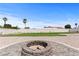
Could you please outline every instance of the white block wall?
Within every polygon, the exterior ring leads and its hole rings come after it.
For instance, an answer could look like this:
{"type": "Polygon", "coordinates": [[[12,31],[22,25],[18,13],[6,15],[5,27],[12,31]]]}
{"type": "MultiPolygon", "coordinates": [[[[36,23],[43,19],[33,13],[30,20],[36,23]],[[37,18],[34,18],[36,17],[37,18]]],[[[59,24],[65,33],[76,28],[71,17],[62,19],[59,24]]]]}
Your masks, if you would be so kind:
{"type": "Polygon", "coordinates": [[[21,33],[29,33],[42,32],[68,32],[70,30],[66,29],[57,29],[53,28],[55,29],[0,29],[0,34],[8,34],[21,33]]]}

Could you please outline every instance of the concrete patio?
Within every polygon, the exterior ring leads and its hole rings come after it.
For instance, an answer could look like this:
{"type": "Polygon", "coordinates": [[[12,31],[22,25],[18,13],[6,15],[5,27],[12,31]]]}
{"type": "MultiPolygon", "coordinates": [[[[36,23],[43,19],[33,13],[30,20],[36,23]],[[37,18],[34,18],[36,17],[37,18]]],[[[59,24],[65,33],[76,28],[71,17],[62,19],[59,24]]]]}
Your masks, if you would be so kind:
{"type": "Polygon", "coordinates": [[[47,37],[48,36],[44,37],[28,37],[30,36],[26,37],[0,37],[0,49],[4,48],[10,45],[12,45],[16,43],[27,41],[32,40],[44,40],[53,41],[63,44],[70,46],[74,48],[79,49],[79,34],[71,34],[67,36],[57,36],[53,37],[49,36],[47,37]]]}

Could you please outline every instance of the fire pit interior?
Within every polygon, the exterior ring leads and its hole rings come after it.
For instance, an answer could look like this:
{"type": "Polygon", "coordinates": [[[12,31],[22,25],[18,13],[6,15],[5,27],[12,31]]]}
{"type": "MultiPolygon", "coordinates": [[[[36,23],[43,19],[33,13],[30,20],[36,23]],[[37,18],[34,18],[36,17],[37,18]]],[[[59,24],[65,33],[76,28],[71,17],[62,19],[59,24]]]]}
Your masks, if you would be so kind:
{"type": "Polygon", "coordinates": [[[33,41],[29,43],[28,42],[27,47],[28,47],[33,50],[41,50],[45,48],[46,48],[47,44],[46,42],[40,41],[33,41]]]}

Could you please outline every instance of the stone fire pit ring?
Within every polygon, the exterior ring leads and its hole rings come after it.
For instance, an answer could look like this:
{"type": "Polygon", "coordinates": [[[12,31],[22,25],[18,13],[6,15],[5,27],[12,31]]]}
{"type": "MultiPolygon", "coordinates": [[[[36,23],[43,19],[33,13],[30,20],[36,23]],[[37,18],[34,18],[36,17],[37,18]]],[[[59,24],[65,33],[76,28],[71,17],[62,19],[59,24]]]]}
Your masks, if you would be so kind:
{"type": "Polygon", "coordinates": [[[22,47],[21,55],[24,56],[33,56],[31,55],[35,56],[39,56],[41,55],[44,56],[42,55],[48,56],[52,53],[52,49],[51,42],[49,41],[36,40],[34,40],[32,41],[24,42],[23,46],[22,47]],[[33,48],[29,48],[32,47],[37,48],[34,50],[33,48]]]}

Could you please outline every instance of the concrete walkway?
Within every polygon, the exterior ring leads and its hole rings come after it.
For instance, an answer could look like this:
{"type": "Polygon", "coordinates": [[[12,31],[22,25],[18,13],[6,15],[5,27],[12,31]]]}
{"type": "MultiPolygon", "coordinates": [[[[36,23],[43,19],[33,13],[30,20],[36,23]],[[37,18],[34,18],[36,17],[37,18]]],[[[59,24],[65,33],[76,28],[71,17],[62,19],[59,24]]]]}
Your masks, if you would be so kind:
{"type": "Polygon", "coordinates": [[[73,34],[75,35],[62,36],[54,36],[50,37],[52,36],[48,37],[0,37],[0,49],[1,49],[13,44],[25,41],[34,40],[46,40],[58,42],[64,44],[68,45],[69,46],[73,47],[77,49],[79,49],[79,34],[73,34]]]}

